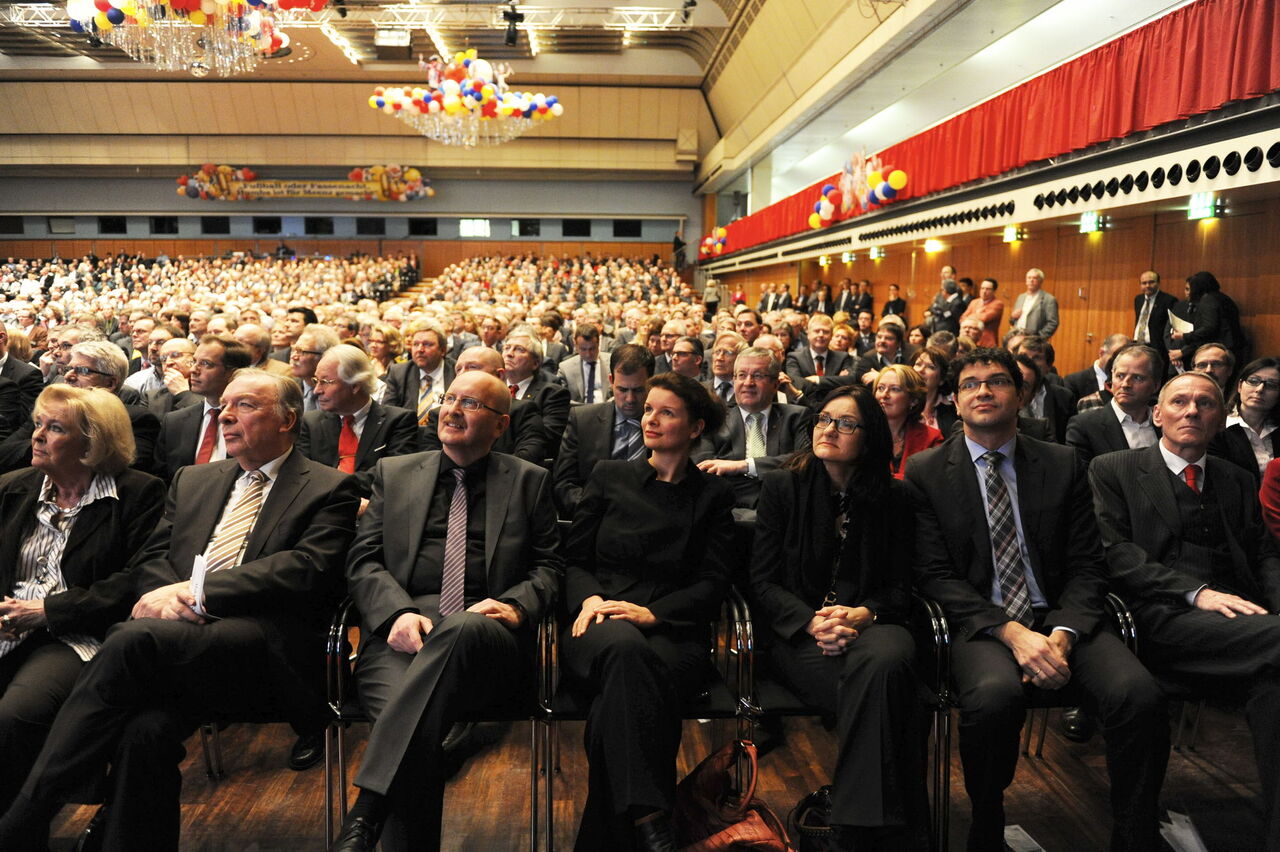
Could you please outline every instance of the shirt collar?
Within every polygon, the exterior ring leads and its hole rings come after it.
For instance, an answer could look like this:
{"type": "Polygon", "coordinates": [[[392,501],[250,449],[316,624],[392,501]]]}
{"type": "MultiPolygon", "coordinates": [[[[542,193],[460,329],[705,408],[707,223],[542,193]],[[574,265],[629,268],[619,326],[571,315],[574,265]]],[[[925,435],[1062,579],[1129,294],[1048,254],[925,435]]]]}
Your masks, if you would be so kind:
{"type": "Polygon", "coordinates": [[[1223,427],[1229,427],[1234,425],[1238,425],[1248,432],[1253,434],[1259,439],[1266,438],[1277,428],[1275,423],[1269,423],[1265,424],[1260,432],[1255,432],[1252,428],[1242,417],[1237,414],[1233,414],[1228,416],[1223,427]]]}
{"type": "MultiPolygon", "coordinates": [[[[118,499],[115,477],[107,474],[99,473],[94,476],[90,485],[75,508],[79,509],[97,500],[109,498],[118,499]]],[[[56,494],[52,480],[46,475],[43,479],[40,491],[39,501],[45,503],[56,503],[56,494]]]]}
{"type": "Polygon", "coordinates": [[[1140,422],[1136,420],[1124,411],[1113,397],[1110,401],[1109,404],[1115,415],[1122,425],[1128,422],[1133,423],[1141,427],[1153,427],[1153,423],[1150,406],[1148,406],[1146,418],[1140,422]]]}
{"type": "MultiPolygon", "coordinates": [[[[980,444],[973,440],[966,434],[964,439],[972,461],[977,464],[987,452],[989,452],[988,448],[980,444]]],[[[1007,460],[1012,460],[1016,445],[1017,436],[1016,435],[1003,445],[998,447],[996,451],[1001,453],[1007,460]]]]}
{"type": "Polygon", "coordinates": [[[638,425],[640,422],[640,418],[628,418],[624,415],[622,413],[615,403],[614,408],[614,415],[613,422],[615,430],[620,425],[625,422],[633,423],[638,425]]]}
{"type": "Polygon", "coordinates": [[[1205,464],[1207,457],[1207,452],[1193,462],[1188,462],[1172,452],[1164,445],[1163,441],[1159,441],[1157,444],[1165,464],[1169,471],[1176,476],[1181,477],[1184,469],[1190,464],[1195,464],[1199,466],[1201,473],[1205,472],[1205,464]]]}
{"type": "MultiPolygon", "coordinates": [[[[261,473],[265,474],[269,483],[274,481],[281,466],[293,450],[292,446],[281,455],[257,468],[261,473]]],[[[248,471],[242,471],[241,475],[248,473],[248,471]]]]}

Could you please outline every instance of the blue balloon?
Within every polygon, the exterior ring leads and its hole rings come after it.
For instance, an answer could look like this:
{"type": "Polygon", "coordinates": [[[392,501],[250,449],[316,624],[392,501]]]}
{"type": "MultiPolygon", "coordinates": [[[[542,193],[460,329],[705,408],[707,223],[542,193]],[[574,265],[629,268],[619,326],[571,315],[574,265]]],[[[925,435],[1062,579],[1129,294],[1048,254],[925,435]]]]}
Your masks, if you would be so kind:
{"type": "Polygon", "coordinates": [[[84,27],[79,21],[72,19],[69,23],[70,28],[77,33],[84,33],[84,27]]]}
{"type": "Polygon", "coordinates": [[[193,183],[189,183],[187,186],[185,191],[187,196],[191,198],[198,198],[200,193],[199,188],[193,183]]]}
{"type": "Polygon", "coordinates": [[[836,189],[835,185],[827,183],[823,186],[821,192],[822,195],[825,196],[836,189]]]}
{"type": "Polygon", "coordinates": [[[108,20],[114,25],[119,25],[124,21],[125,17],[124,12],[117,8],[112,7],[105,13],[108,20]]]}
{"type": "Polygon", "coordinates": [[[885,180],[876,190],[879,196],[887,200],[892,199],[897,195],[897,191],[885,180]]]}
{"type": "Polygon", "coordinates": [[[384,107],[386,102],[383,98],[379,97],[375,101],[378,108],[384,107]]]}
{"type": "Polygon", "coordinates": [[[546,98],[546,104],[549,106],[554,106],[558,102],[558,98],[554,95],[546,98]]]}
{"type": "Polygon", "coordinates": [[[818,202],[815,202],[814,209],[814,213],[821,213],[821,201],[818,202]]]}
{"type": "Polygon", "coordinates": [[[866,200],[868,205],[875,205],[879,203],[880,200],[877,196],[876,191],[877,190],[873,189],[868,192],[866,196],[866,200]]]}

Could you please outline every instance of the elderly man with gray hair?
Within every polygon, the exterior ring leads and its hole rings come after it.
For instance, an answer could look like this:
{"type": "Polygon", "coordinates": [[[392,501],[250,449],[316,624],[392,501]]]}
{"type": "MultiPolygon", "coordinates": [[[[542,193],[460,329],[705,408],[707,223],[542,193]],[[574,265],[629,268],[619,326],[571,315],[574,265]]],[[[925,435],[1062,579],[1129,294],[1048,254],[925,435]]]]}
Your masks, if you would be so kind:
{"type": "Polygon", "coordinates": [[[320,359],[327,350],[339,344],[341,340],[331,328],[315,323],[305,326],[290,350],[290,366],[294,379],[298,381],[302,389],[304,402],[304,411],[308,412],[316,410],[318,406],[315,390],[315,370],[320,359]]]}
{"type": "Polygon", "coordinates": [[[377,382],[370,358],[356,346],[340,344],[327,349],[314,370],[315,393],[318,409],[304,413],[297,448],[312,460],[356,476],[364,507],[370,494],[373,468],[380,459],[420,451],[419,434],[415,413],[406,409],[382,404],[371,398],[377,382]]]}

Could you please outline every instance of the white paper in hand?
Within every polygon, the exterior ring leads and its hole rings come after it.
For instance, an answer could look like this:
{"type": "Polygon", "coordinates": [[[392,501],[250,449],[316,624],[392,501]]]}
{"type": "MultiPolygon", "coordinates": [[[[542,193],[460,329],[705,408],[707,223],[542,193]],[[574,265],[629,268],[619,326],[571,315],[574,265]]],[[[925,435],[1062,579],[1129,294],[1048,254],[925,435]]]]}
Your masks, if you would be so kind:
{"type": "Polygon", "coordinates": [[[203,554],[197,554],[194,559],[191,576],[191,588],[195,602],[193,609],[202,616],[207,615],[204,608],[204,585],[207,572],[207,564],[203,554]]]}
{"type": "Polygon", "coordinates": [[[1194,331],[1194,323],[1178,316],[1170,309],[1168,313],[1170,329],[1185,334],[1194,331]]]}

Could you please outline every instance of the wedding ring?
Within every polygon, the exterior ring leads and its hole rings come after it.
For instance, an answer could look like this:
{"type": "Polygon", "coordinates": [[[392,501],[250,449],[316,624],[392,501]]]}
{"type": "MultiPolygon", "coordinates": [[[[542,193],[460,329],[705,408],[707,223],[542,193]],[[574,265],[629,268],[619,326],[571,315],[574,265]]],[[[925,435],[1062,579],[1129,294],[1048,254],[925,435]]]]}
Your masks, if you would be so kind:
{"type": "Polygon", "coordinates": [[[0,621],[7,629],[11,624],[12,616],[8,614],[0,617],[0,621]]]}

